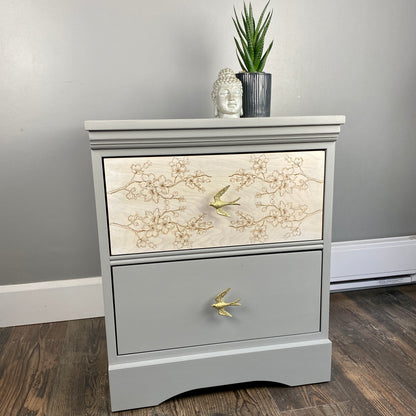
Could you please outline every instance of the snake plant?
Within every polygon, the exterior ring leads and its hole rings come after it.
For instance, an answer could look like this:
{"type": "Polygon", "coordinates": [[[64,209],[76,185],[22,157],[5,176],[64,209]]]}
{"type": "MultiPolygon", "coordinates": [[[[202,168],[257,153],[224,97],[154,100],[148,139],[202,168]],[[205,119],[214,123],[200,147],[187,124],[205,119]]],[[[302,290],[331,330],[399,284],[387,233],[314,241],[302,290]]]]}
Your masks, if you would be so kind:
{"type": "Polygon", "coordinates": [[[271,0],[269,0],[263,10],[257,23],[255,21],[251,3],[249,3],[248,9],[244,2],[244,12],[241,13],[241,22],[234,7],[234,12],[235,18],[232,19],[234,23],[240,42],[234,37],[235,42],[238,52],[237,57],[243,71],[248,72],[262,72],[271,49],[273,45],[273,40],[269,45],[265,53],[263,54],[266,33],[269,27],[273,12],[269,11],[263,22],[263,20],[266,10],[271,0]]]}

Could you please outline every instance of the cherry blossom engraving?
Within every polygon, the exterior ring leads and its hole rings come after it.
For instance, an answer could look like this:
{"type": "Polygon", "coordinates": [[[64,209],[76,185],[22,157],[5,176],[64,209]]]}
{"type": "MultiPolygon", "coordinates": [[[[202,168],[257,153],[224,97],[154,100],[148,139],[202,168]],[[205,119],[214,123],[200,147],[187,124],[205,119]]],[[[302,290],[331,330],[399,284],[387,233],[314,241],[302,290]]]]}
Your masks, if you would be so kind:
{"type": "Polygon", "coordinates": [[[167,177],[163,174],[158,176],[148,170],[152,165],[151,161],[147,161],[142,164],[132,164],[130,168],[132,175],[131,179],[123,185],[114,189],[109,190],[106,194],[110,195],[121,192],[125,192],[125,197],[130,200],[135,200],[140,199],[146,202],[154,201],[157,205],[161,199],[165,201],[174,200],[180,202],[184,202],[185,198],[176,191],[172,189],[183,182],[189,189],[195,189],[200,192],[205,192],[204,183],[210,182],[211,177],[200,170],[191,172],[189,168],[190,160],[185,157],[182,158],[174,157],[169,164],[171,171],[171,177],[167,177]]]}
{"type": "Polygon", "coordinates": [[[250,229],[250,241],[254,243],[257,242],[264,242],[268,240],[267,230],[269,225],[274,228],[279,227],[285,230],[284,238],[288,239],[294,237],[300,236],[302,222],[307,218],[322,211],[318,210],[312,212],[308,211],[307,205],[296,205],[291,202],[286,202],[280,201],[278,205],[274,204],[260,205],[264,214],[258,218],[256,218],[241,211],[237,211],[237,220],[231,221],[230,227],[242,232],[250,229]]]}
{"type": "Polygon", "coordinates": [[[239,190],[257,183],[262,183],[260,190],[255,195],[257,209],[254,215],[238,210],[236,220],[231,221],[229,226],[241,232],[250,231],[250,239],[251,243],[268,241],[268,227],[285,229],[284,239],[289,239],[301,236],[302,232],[301,225],[308,217],[322,212],[322,210],[311,210],[307,204],[297,204],[293,202],[282,200],[287,195],[308,191],[311,183],[323,184],[323,180],[308,176],[303,169],[303,158],[289,155],[285,157],[286,166],[280,169],[269,170],[269,159],[265,154],[251,156],[250,161],[251,165],[250,169],[240,169],[229,176],[231,182],[237,184],[239,190]]]}
{"type": "Polygon", "coordinates": [[[282,196],[286,194],[291,194],[295,190],[308,190],[310,182],[323,183],[323,180],[318,179],[308,176],[304,171],[302,167],[303,163],[303,158],[299,157],[285,156],[287,166],[280,170],[276,169],[269,173],[268,166],[269,160],[265,154],[259,155],[252,155],[250,159],[251,165],[251,170],[241,169],[229,176],[231,182],[238,184],[238,191],[244,187],[248,187],[257,182],[263,183],[265,185],[260,193],[255,196],[259,197],[266,195],[277,195],[282,196]]]}
{"type": "Polygon", "coordinates": [[[172,209],[161,211],[157,208],[152,211],[146,211],[144,215],[134,214],[130,215],[126,224],[114,222],[110,223],[110,226],[114,226],[122,228],[135,234],[137,248],[147,248],[156,249],[163,235],[170,237],[172,244],[178,248],[192,248],[192,237],[196,234],[203,234],[213,227],[212,222],[205,220],[205,214],[195,217],[191,217],[185,222],[178,221],[179,213],[186,209],[182,206],[177,209],[172,209]]]}
{"type": "Polygon", "coordinates": [[[309,151],[204,155],[162,156],[147,156],[108,158],[104,159],[104,170],[106,183],[107,209],[112,255],[132,254],[168,250],[175,250],[320,239],[322,235],[323,185],[325,162],[325,151],[309,151]],[[210,206],[220,188],[230,188],[230,199],[237,198],[240,205],[230,211],[231,218],[218,215],[210,206]]]}

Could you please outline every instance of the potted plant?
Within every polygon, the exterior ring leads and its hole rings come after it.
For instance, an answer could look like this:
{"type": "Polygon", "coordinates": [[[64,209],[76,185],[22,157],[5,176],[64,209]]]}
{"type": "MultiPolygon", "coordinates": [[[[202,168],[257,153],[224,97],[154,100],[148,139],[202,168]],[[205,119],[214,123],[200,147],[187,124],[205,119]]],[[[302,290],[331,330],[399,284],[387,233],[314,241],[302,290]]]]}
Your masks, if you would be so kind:
{"type": "Polygon", "coordinates": [[[265,37],[270,24],[273,12],[270,10],[265,18],[266,11],[270,1],[269,0],[262,11],[257,23],[254,18],[251,2],[248,7],[244,4],[244,10],[241,14],[241,22],[234,7],[233,21],[239,38],[234,37],[235,42],[237,49],[237,56],[243,72],[236,74],[237,78],[240,79],[243,85],[243,117],[270,117],[271,87],[271,74],[263,72],[266,61],[273,45],[273,40],[269,45],[264,53],[265,37]]]}

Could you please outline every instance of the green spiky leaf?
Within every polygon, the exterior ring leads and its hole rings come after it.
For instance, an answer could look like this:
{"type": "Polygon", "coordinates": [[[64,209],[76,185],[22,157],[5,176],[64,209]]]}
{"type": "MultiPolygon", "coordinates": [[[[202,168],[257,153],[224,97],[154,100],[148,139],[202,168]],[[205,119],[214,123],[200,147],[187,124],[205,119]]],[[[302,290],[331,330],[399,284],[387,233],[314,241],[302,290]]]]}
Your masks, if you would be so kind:
{"type": "Polygon", "coordinates": [[[255,40],[257,40],[258,35],[262,22],[264,15],[268,6],[270,2],[270,0],[269,0],[266,5],[262,11],[258,21],[255,33],[255,40]]]}
{"type": "Polygon", "coordinates": [[[272,41],[262,58],[258,66],[258,72],[263,72],[264,67],[268,56],[273,45],[273,41],[272,41]]]}
{"type": "Polygon", "coordinates": [[[248,72],[248,71],[244,64],[243,63],[242,58],[241,60],[240,55],[239,57],[237,53],[237,57],[240,65],[243,71],[248,72]]]}
{"type": "Polygon", "coordinates": [[[259,30],[256,44],[257,46],[256,53],[254,59],[255,64],[258,68],[259,67],[263,52],[265,40],[265,36],[267,32],[270,22],[272,14],[270,12],[264,23],[263,27],[259,30]]]}
{"type": "Polygon", "coordinates": [[[245,37],[245,32],[241,26],[241,25],[236,14],[235,10],[234,8],[235,16],[235,20],[233,17],[232,19],[234,23],[235,27],[240,38],[245,38],[243,39],[247,40],[245,37]]]}

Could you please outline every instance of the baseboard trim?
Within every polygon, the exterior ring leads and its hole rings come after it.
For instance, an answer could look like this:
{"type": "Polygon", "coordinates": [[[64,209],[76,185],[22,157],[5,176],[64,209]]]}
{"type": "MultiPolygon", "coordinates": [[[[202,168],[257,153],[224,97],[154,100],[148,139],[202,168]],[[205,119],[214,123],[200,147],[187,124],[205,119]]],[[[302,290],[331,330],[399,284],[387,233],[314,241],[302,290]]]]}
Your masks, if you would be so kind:
{"type": "MultiPolygon", "coordinates": [[[[0,327],[89,318],[104,315],[101,277],[85,278],[0,286],[0,327]]],[[[404,284],[416,283],[416,236],[401,237],[332,243],[331,280],[331,292],[404,284]]]]}
{"type": "Polygon", "coordinates": [[[102,291],[102,281],[101,277],[86,278],[52,281],[0,286],[0,327],[4,327],[49,322],[89,318],[104,315],[104,311],[102,291]]]}
{"type": "Polygon", "coordinates": [[[416,265],[416,236],[399,237],[333,243],[331,253],[331,291],[350,290],[404,284],[415,283],[416,265]]]}

